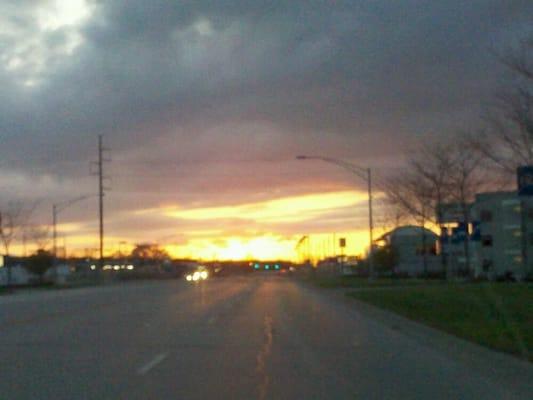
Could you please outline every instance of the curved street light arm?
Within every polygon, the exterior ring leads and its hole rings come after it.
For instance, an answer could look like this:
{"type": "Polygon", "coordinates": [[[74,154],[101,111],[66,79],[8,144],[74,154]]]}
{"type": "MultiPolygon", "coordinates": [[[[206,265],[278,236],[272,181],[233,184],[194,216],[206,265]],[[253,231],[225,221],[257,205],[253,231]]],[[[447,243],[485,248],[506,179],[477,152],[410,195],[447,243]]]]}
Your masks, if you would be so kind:
{"type": "Polygon", "coordinates": [[[304,155],[295,157],[300,160],[319,160],[339,166],[346,170],[347,170],[355,174],[365,181],[368,180],[368,169],[346,161],[338,159],[328,157],[316,156],[307,156],[304,155]]]}
{"type": "Polygon", "coordinates": [[[81,196],[68,200],[55,204],[54,203],[52,209],[53,239],[53,245],[54,267],[56,266],[57,260],[57,247],[56,243],[57,239],[57,217],[59,213],[75,203],[95,196],[97,195],[85,195],[81,196]]]}
{"type": "Polygon", "coordinates": [[[55,209],[58,214],[60,212],[77,202],[93,197],[97,196],[93,194],[94,195],[87,195],[81,196],[55,204],[55,209]]]}
{"type": "Polygon", "coordinates": [[[369,279],[373,279],[373,224],[374,226],[373,217],[372,190],[372,182],[371,169],[362,167],[343,160],[328,157],[299,155],[295,159],[302,160],[319,160],[336,165],[356,175],[365,181],[368,186],[368,198],[369,220],[369,252],[368,256],[369,270],[369,279]]]}

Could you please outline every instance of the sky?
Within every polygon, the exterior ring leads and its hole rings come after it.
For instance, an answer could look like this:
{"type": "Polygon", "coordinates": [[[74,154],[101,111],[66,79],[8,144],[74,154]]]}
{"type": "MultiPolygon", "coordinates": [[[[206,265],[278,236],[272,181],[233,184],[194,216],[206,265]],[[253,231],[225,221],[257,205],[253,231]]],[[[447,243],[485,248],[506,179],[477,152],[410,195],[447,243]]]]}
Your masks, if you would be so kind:
{"type": "MultiPolygon", "coordinates": [[[[367,244],[366,182],[337,167],[317,161],[297,161],[294,156],[302,154],[339,158],[370,168],[379,178],[401,165],[404,151],[420,140],[478,126],[482,108],[507,77],[495,55],[531,33],[533,22],[533,2],[524,0],[370,1],[298,1],[208,0],[182,1],[2,0],[0,10],[0,208],[13,201],[33,209],[30,224],[51,224],[51,206],[82,195],[94,195],[98,187],[91,162],[97,159],[97,135],[103,135],[108,161],[105,165],[106,181],[105,212],[106,246],[108,253],[142,242],[161,242],[175,257],[212,258],[296,258],[295,245],[304,234],[315,238],[315,253],[333,254],[333,237],[348,237],[347,254],[361,253],[367,244]]],[[[60,240],[74,253],[97,247],[97,200],[91,197],[62,211],[59,217],[60,240]]],[[[377,230],[388,226],[377,194],[377,230]]],[[[20,253],[20,241],[13,246],[20,253]]]]}

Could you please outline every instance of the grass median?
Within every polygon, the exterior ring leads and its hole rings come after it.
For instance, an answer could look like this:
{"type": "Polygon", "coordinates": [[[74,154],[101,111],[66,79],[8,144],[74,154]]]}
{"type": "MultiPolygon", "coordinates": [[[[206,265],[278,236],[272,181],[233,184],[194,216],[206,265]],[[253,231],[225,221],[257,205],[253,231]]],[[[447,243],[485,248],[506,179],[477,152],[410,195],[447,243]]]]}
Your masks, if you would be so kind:
{"type": "Polygon", "coordinates": [[[478,284],[454,284],[392,288],[388,290],[369,290],[352,292],[347,295],[357,299],[394,312],[409,318],[488,347],[521,356],[533,361],[533,283],[480,283],[478,284]]]}

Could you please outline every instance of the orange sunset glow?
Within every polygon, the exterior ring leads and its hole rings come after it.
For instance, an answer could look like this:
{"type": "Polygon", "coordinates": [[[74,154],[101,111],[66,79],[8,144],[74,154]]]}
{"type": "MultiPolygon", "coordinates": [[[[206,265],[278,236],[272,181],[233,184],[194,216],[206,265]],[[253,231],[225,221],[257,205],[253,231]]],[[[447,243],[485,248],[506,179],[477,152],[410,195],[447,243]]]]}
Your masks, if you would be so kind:
{"type": "MultiPolygon", "coordinates": [[[[296,244],[303,235],[310,235],[310,240],[305,256],[316,259],[342,253],[354,255],[363,253],[368,245],[368,232],[366,228],[366,211],[357,209],[357,205],[364,205],[367,200],[366,193],[348,190],[329,193],[313,193],[267,200],[259,202],[197,208],[186,208],[179,205],[166,205],[161,207],[133,210],[120,218],[139,222],[136,230],[123,235],[117,234],[115,227],[120,227],[120,220],[110,219],[105,246],[105,253],[109,255],[131,251],[135,243],[150,242],[142,234],[144,224],[149,224],[151,220],[158,219],[165,221],[168,226],[155,234],[151,242],[160,244],[174,258],[195,258],[207,260],[256,260],[281,259],[299,261],[303,255],[296,250],[296,244]],[[341,236],[347,238],[347,249],[342,249],[335,244],[341,236]],[[353,217],[359,217],[357,226],[353,225],[353,217]],[[308,227],[305,232],[299,226],[308,227]]],[[[58,224],[58,245],[61,252],[65,246],[69,255],[91,255],[97,245],[97,238],[94,232],[94,223],[72,221],[58,224]]],[[[23,252],[21,245],[16,245],[15,251],[23,252]]]]}

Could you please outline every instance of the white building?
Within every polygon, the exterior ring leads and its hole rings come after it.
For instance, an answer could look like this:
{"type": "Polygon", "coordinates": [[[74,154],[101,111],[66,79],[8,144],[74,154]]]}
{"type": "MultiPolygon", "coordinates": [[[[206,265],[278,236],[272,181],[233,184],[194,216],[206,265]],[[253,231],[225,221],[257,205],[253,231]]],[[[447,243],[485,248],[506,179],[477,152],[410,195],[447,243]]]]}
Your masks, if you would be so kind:
{"type": "MultiPolygon", "coordinates": [[[[22,265],[12,265],[10,273],[11,273],[11,285],[25,285],[30,284],[36,282],[38,278],[25,269],[22,265]]],[[[0,286],[7,286],[9,272],[8,267],[4,266],[5,267],[0,268],[0,286]]]]}
{"type": "Polygon", "coordinates": [[[394,273],[406,274],[410,276],[416,276],[428,273],[437,273],[442,271],[442,265],[440,259],[436,253],[436,248],[438,235],[429,229],[411,225],[407,225],[395,229],[383,235],[376,241],[386,245],[390,245],[397,257],[396,264],[394,268],[394,273]]]}
{"type": "MultiPolygon", "coordinates": [[[[39,283],[40,277],[30,272],[20,263],[15,262],[11,266],[11,285],[17,286],[22,285],[27,285],[39,283]]],[[[72,274],[71,268],[67,265],[63,264],[51,268],[46,271],[43,277],[44,282],[53,282],[57,284],[65,284],[72,274]]],[[[9,270],[8,266],[0,267],[0,286],[7,286],[9,270]]]]}

